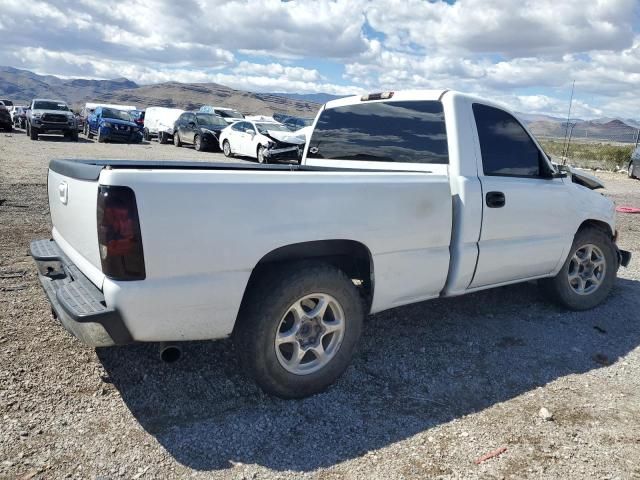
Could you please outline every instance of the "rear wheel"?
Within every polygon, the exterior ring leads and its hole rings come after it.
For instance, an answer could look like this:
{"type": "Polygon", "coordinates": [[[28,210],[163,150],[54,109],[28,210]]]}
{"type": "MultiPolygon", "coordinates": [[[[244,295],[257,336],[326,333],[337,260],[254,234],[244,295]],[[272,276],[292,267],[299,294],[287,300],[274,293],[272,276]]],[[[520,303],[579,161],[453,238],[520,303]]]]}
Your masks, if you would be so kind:
{"type": "Polygon", "coordinates": [[[164,132],[158,131],[158,142],[161,144],[166,144],[167,142],[166,137],[164,132]]]}
{"type": "Polygon", "coordinates": [[[604,301],[610,292],[615,281],[618,264],[616,250],[612,239],[604,232],[595,228],[586,228],[579,231],[576,235],[568,257],[558,274],[552,278],[540,280],[539,283],[544,293],[552,300],[558,304],[572,310],[585,310],[593,308],[604,301]]]}
{"type": "Polygon", "coordinates": [[[232,157],[233,154],[232,153],[229,141],[228,140],[224,140],[223,145],[223,152],[226,157],[232,157]]]}
{"type": "Polygon", "coordinates": [[[360,335],[364,316],[363,302],[353,282],[340,270],[330,265],[317,262],[299,262],[286,267],[275,270],[254,281],[245,297],[234,333],[234,339],[241,359],[248,372],[265,392],[284,398],[301,398],[323,391],[336,381],[348,367],[360,335]]]}
{"type": "Polygon", "coordinates": [[[173,136],[173,140],[174,146],[179,147],[183,146],[182,145],[182,143],[180,139],[179,132],[176,131],[173,136]]]}

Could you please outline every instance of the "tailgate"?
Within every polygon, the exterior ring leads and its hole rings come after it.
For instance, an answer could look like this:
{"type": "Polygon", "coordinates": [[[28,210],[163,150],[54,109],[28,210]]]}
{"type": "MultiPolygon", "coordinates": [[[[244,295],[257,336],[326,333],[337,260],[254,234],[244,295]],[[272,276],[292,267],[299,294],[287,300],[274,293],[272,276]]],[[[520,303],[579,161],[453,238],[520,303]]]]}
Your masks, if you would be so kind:
{"type": "Polygon", "coordinates": [[[50,169],[48,177],[48,192],[51,217],[53,228],[53,237],[64,252],[83,272],[92,282],[101,287],[102,279],[97,227],[97,200],[99,183],[97,179],[80,179],[57,172],[50,169]]]}

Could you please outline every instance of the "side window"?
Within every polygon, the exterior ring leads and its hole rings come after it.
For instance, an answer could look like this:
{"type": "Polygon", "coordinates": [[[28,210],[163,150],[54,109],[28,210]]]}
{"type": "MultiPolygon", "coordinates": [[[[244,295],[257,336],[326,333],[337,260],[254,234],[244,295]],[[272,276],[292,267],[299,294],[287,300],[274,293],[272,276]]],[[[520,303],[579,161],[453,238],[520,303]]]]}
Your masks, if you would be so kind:
{"type": "Polygon", "coordinates": [[[242,124],[245,122],[237,122],[231,126],[232,130],[240,132],[241,130],[242,132],[242,124]]]}
{"type": "Polygon", "coordinates": [[[195,115],[192,113],[187,113],[186,115],[185,113],[184,123],[187,124],[191,122],[195,123],[196,119],[195,115]]]}
{"type": "Polygon", "coordinates": [[[448,150],[444,114],[442,104],[438,101],[392,101],[371,103],[367,102],[324,110],[319,118],[310,141],[308,157],[335,160],[448,164],[448,150]]]}
{"type": "Polygon", "coordinates": [[[473,104],[473,111],[479,138],[484,175],[500,176],[539,177],[541,173],[542,156],[537,147],[519,122],[510,114],[500,109],[480,104],[473,104]]]}

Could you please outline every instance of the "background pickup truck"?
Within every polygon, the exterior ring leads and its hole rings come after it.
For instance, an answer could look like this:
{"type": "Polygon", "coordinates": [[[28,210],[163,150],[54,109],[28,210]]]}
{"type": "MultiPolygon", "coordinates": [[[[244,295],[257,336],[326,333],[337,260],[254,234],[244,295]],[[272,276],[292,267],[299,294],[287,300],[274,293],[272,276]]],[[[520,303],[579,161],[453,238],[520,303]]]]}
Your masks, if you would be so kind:
{"type": "Polygon", "coordinates": [[[452,91],[408,91],[332,100],[319,112],[301,166],[263,166],[172,162],[80,161],[53,160],[49,166],[48,187],[54,239],[33,241],[30,250],[40,270],[40,279],[58,317],[69,331],[90,345],[103,346],[133,342],[175,341],[234,338],[245,367],[265,391],[286,398],[306,396],[327,388],[347,368],[367,314],[442,296],[449,297],[535,278],[549,298],[572,310],[590,309],[604,300],[614,285],[618,266],[628,264],[631,254],[617,249],[613,202],[591,189],[599,183],[554,166],[528,131],[511,113],[489,102],[452,91]]]}
{"type": "Polygon", "coordinates": [[[75,116],[66,103],[60,100],[34,99],[31,103],[26,115],[26,120],[27,134],[33,140],[38,140],[40,134],[63,134],[65,138],[71,139],[73,141],[78,141],[78,133],[76,120],[75,116]]]}

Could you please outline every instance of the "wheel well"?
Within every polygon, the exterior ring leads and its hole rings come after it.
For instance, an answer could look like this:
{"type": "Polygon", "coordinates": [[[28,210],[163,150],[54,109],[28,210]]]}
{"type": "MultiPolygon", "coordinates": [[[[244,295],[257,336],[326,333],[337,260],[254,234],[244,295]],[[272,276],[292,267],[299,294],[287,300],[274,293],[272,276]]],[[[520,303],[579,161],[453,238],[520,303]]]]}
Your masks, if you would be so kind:
{"type": "Polygon", "coordinates": [[[372,256],[368,248],[362,243],[350,240],[324,240],[292,244],[273,250],[262,258],[255,267],[252,272],[248,283],[247,290],[251,287],[253,281],[260,276],[284,263],[306,260],[316,260],[331,264],[342,271],[351,278],[360,289],[367,303],[367,307],[370,307],[373,296],[374,284],[372,256]]]}
{"type": "Polygon", "coordinates": [[[612,231],[610,225],[605,222],[593,219],[590,219],[583,222],[580,226],[578,230],[579,231],[583,230],[587,228],[593,228],[597,229],[613,238],[614,233],[612,231]]]}

